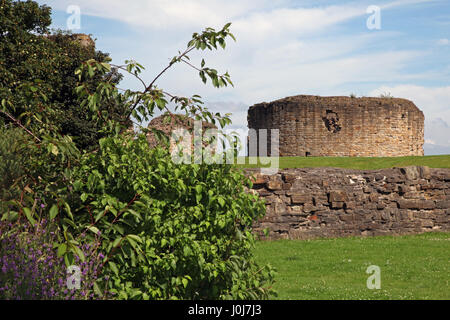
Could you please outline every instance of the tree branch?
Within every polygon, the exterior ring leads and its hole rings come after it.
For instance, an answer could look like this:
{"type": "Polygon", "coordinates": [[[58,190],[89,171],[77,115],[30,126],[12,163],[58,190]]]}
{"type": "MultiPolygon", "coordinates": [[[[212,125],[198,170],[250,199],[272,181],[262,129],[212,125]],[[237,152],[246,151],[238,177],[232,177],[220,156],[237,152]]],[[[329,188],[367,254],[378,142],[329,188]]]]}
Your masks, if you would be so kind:
{"type": "Polygon", "coordinates": [[[12,115],[5,111],[1,110],[0,111],[1,112],[11,119],[13,121],[20,127],[24,130],[35,139],[39,142],[42,142],[41,139],[40,139],[31,132],[31,131],[21,124],[19,120],[14,118],[12,115]]]}
{"type": "MultiPolygon", "coordinates": [[[[168,66],[161,71],[151,82],[145,89],[143,93],[144,94],[148,92],[152,88],[154,84],[169,68],[173,66],[174,63],[178,60],[180,60],[195,48],[196,47],[191,46],[191,47],[187,49],[181,54],[170,62],[168,66]]],[[[137,100],[132,107],[130,111],[130,114],[136,107],[140,102],[142,99],[142,94],[137,100]]]]}

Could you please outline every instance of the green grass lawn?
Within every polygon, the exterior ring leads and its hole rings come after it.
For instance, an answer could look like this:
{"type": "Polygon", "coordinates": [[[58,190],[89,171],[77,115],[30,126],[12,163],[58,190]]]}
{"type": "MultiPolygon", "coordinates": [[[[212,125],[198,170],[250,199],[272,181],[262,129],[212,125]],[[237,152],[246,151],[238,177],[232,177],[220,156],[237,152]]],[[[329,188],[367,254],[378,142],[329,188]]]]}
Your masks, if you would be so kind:
{"type": "Polygon", "coordinates": [[[334,239],[300,240],[258,241],[255,252],[257,261],[262,264],[270,264],[276,268],[277,272],[276,281],[274,286],[279,295],[274,299],[314,299],[450,299],[450,233],[433,232],[419,235],[405,236],[390,236],[363,238],[359,237],[334,239]],[[370,274],[366,274],[366,269],[371,265],[378,265],[381,270],[381,289],[368,289],[366,283],[370,274]]]}
{"type": "MultiPolygon", "coordinates": [[[[369,170],[386,168],[410,166],[414,165],[419,166],[428,166],[432,168],[450,168],[450,155],[436,155],[434,156],[420,156],[398,157],[279,157],[280,161],[279,168],[293,168],[316,167],[336,167],[356,169],[369,170]]],[[[266,167],[260,164],[249,164],[249,158],[245,158],[246,164],[239,165],[239,167],[251,168],[254,167],[266,167]]],[[[262,158],[263,161],[269,161],[270,158],[262,158]]],[[[241,162],[244,158],[240,158],[241,162]]]]}

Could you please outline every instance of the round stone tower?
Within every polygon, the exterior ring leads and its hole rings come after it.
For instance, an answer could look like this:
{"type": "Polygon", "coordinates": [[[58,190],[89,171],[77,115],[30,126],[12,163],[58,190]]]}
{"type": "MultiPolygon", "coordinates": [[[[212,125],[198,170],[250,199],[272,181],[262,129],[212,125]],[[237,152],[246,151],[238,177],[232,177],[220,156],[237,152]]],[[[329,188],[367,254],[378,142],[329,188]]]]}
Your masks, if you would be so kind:
{"type": "MultiPolygon", "coordinates": [[[[365,97],[361,98],[343,97],[326,97],[299,95],[278,100],[268,103],[261,103],[248,108],[248,129],[256,129],[256,134],[259,138],[259,129],[268,129],[270,137],[270,129],[279,129],[279,156],[317,156],[370,157],[423,156],[424,130],[424,114],[410,100],[396,98],[379,98],[365,97]]],[[[270,147],[267,147],[268,155],[270,155],[270,147]]]]}

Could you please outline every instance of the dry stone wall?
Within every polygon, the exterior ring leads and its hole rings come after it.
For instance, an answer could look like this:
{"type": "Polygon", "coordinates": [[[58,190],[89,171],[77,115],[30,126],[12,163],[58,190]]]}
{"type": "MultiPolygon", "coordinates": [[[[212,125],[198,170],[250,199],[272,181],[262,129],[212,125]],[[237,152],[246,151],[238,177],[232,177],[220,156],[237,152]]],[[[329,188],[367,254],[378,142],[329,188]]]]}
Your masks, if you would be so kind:
{"type": "MultiPolygon", "coordinates": [[[[394,156],[414,156],[423,155],[424,131],[424,115],[410,100],[395,98],[362,98],[340,97],[324,97],[300,95],[279,100],[269,103],[263,103],[252,106],[248,111],[248,127],[256,130],[259,137],[259,129],[279,129],[279,156],[359,156],[371,157],[394,156]]],[[[267,138],[267,149],[270,156],[270,138],[267,138]]],[[[257,150],[258,155],[266,155],[257,150]]]]}
{"type": "Polygon", "coordinates": [[[257,169],[247,169],[247,174],[254,177],[254,184],[250,192],[257,194],[266,201],[266,216],[254,224],[254,231],[263,236],[263,229],[269,229],[269,239],[306,239],[324,237],[409,234],[430,231],[450,231],[450,169],[434,169],[413,166],[412,167],[365,171],[331,168],[285,169],[274,175],[260,175],[257,169]]]}

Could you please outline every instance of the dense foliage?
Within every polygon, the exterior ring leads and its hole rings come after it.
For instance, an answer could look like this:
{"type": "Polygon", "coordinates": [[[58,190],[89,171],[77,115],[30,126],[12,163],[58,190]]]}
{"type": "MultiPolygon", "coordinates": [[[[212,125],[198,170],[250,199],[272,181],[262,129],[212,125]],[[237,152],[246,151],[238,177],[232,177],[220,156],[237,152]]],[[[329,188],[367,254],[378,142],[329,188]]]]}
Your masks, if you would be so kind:
{"type": "MultiPolygon", "coordinates": [[[[107,61],[108,55],[97,50],[92,46],[83,46],[78,42],[73,40],[70,33],[59,31],[54,34],[49,33],[51,9],[46,6],[39,6],[34,1],[20,2],[14,2],[10,0],[1,0],[0,13],[0,95],[10,106],[10,115],[32,130],[44,125],[48,125],[62,134],[72,136],[77,146],[82,149],[91,149],[102,136],[99,132],[101,125],[91,120],[87,109],[80,106],[80,101],[74,89],[77,84],[77,78],[74,73],[81,63],[92,58],[101,62],[107,61]]],[[[122,106],[111,103],[106,103],[102,106],[113,118],[125,120],[125,110],[122,106]]],[[[97,75],[85,83],[87,88],[93,90],[102,77],[97,75]]],[[[107,75],[117,83],[121,78],[114,72],[107,75]]],[[[0,117],[9,122],[14,120],[1,112],[0,117]]]]}
{"type": "MultiPolygon", "coordinates": [[[[128,61],[123,65],[112,65],[109,58],[85,60],[74,73],[78,82],[71,90],[76,93],[87,122],[96,125],[99,140],[96,149],[80,152],[75,143],[55,122],[61,109],[57,103],[48,103],[47,91],[40,85],[40,79],[36,78],[33,85],[17,87],[5,81],[3,92],[10,90],[18,94],[2,94],[1,113],[6,116],[6,124],[1,124],[4,136],[15,130],[11,140],[18,144],[18,149],[10,149],[0,146],[0,158],[10,159],[7,166],[14,168],[14,174],[1,182],[6,189],[11,182],[18,187],[1,199],[1,218],[7,225],[0,234],[0,254],[20,256],[15,250],[30,250],[28,246],[11,247],[11,238],[16,236],[25,223],[36,231],[43,222],[53,232],[52,237],[29,238],[32,242],[50,244],[67,266],[82,264],[93,266],[86,277],[81,298],[158,299],[248,299],[267,298],[272,292],[273,271],[270,267],[256,265],[252,255],[254,237],[251,232],[252,222],[264,213],[264,205],[257,197],[245,191],[251,181],[231,165],[204,164],[175,164],[168,149],[163,147],[150,148],[146,139],[146,129],[140,125],[153,116],[157,110],[166,111],[167,117],[174,117],[173,111],[169,109],[169,100],[175,104],[175,111],[182,112],[189,116],[219,124],[221,128],[230,123],[229,115],[213,114],[205,108],[199,96],[179,97],[156,87],[157,80],[170,68],[179,63],[187,63],[199,72],[200,79],[205,83],[209,80],[217,88],[233,84],[228,73],[220,74],[202,61],[198,68],[190,61],[188,54],[195,50],[211,50],[226,46],[225,38],[232,37],[227,23],[220,31],[208,28],[201,33],[194,33],[186,49],[173,58],[167,67],[148,83],[140,75],[144,67],[135,61],[128,61]],[[130,73],[143,83],[143,90],[118,90],[116,77],[109,76],[114,69],[130,73]],[[108,111],[108,106],[115,106],[124,111],[128,119],[134,119],[139,130],[138,134],[126,130],[129,125],[122,116],[118,117],[108,111]],[[16,114],[17,110],[28,110],[25,116],[16,114]]],[[[33,29],[24,28],[23,32],[45,29],[49,22],[45,19],[36,19],[33,29]]],[[[2,275],[6,282],[21,276],[8,271],[2,275]]],[[[21,13],[19,2],[2,1],[21,13]]],[[[5,293],[3,297],[18,298],[16,288],[5,293]]],[[[41,299],[49,298],[47,288],[43,291],[32,298],[41,299]]],[[[59,284],[59,273],[55,272],[48,281],[59,284]]],[[[34,2],[28,1],[30,8],[47,12],[45,8],[36,9],[34,2]]],[[[49,259],[57,259],[48,252],[49,259]]],[[[0,270],[5,266],[1,259],[0,270]]]]}
{"type": "Polygon", "coordinates": [[[245,178],[230,166],[220,165],[177,165],[172,162],[168,151],[160,148],[151,150],[144,136],[134,140],[115,138],[102,139],[99,152],[85,158],[76,175],[74,190],[80,193],[85,205],[89,207],[89,215],[85,214],[75,221],[80,229],[89,228],[95,235],[100,229],[104,241],[102,249],[110,254],[108,263],[115,275],[116,283],[110,283],[112,291],[119,290],[121,298],[182,298],[187,299],[256,298],[267,293],[259,288],[265,283],[266,269],[258,270],[252,260],[251,251],[252,236],[249,230],[253,220],[266,211],[256,196],[244,192],[245,178]]]}

